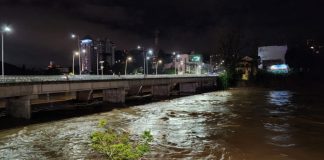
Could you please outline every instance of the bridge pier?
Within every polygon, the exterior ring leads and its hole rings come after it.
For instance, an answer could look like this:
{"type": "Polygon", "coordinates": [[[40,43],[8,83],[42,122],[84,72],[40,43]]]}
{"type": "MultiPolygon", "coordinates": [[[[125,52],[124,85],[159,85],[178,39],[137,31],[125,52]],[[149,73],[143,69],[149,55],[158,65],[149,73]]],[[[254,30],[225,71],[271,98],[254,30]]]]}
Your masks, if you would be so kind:
{"type": "Polygon", "coordinates": [[[123,88],[115,88],[113,89],[109,89],[103,90],[103,100],[104,102],[113,103],[125,103],[125,89],[123,88]]]}
{"type": "Polygon", "coordinates": [[[203,90],[214,90],[216,87],[214,83],[214,81],[201,81],[200,85],[200,89],[203,90]]]}
{"type": "Polygon", "coordinates": [[[94,98],[93,97],[92,91],[77,91],[76,94],[76,99],[79,101],[88,101],[94,98]]]}
{"type": "Polygon", "coordinates": [[[168,84],[164,84],[166,85],[153,85],[152,88],[152,96],[155,98],[169,97],[170,95],[170,85],[168,84]]]}
{"type": "Polygon", "coordinates": [[[179,86],[179,90],[180,94],[191,94],[195,93],[198,86],[198,83],[194,82],[190,83],[180,83],[179,86]]]}
{"type": "Polygon", "coordinates": [[[31,109],[30,96],[21,96],[19,97],[8,98],[7,101],[7,110],[9,115],[15,118],[19,118],[30,119],[31,117],[31,109]]]}

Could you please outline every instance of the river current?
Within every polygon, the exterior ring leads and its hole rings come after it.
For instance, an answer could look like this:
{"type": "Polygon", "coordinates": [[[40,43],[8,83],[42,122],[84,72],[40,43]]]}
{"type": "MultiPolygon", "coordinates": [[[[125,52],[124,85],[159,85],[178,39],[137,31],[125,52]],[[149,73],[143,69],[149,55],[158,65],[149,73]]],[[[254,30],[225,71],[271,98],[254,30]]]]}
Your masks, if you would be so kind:
{"type": "Polygon", "coordinates": [[[146,130],[150,130],[154,137],[152,144],[152,150],[144,159],[183,159],[248,160],[310,160],[319,160],[324,159],[324,96],[317,92],[260,89],[262,88],[240,88],[226,91],[219,91],[177,98],[138,105],[129,105],[125,107],[117,107],[112,110],[74,117],[27,125],[10,129],[0,130],[0,159],[100,159],[104,158],[91,150],[89,144],[89,135],[97,128],[97,124],[100,119],[107,119],[111,127],[122,128],[133,134],[139,134],[146,130]]]}

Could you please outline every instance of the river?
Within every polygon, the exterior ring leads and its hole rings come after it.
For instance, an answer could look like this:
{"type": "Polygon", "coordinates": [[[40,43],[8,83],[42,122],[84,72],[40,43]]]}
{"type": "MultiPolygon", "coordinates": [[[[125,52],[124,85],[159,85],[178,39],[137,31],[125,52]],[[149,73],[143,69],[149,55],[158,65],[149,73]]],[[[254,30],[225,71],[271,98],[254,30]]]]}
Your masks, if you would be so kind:
{"type": "MultiPolygon", "coordinates": [[[[146,130],[150,130],[154,137],[151,152],[144,157],[148,159],[202,159],[239,160],[243,159],[252,160],[291,160],[295,159],[302,160],[319,160],[324,159],[324,96],[315,91],[301,91],[273,90],[257,88],[241,88],[224,91],[219,91],[177,98],[138,105],[130,104],[110,110],[83,115],[32,124],[27,124],[20,127],[0,130],[0,159],[98,159],[103,158],[91,150],[89,146],[89,136],[91,132],[97,129],[97,124],[100,119],[107,119],[111,127],[120,127],[134,134],[139,134],[146,130]]],[[[77,111],[82,113],[82,108],[77,111]]]]}

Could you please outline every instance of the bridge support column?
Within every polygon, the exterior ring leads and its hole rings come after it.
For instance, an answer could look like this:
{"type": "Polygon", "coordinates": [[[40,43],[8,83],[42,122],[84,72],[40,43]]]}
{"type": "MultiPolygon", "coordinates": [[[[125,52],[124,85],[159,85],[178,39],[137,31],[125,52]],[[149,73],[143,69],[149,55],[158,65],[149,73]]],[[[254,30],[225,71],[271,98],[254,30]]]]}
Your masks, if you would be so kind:
{"type": "Polygon", "coordinates": [[[18,118],[30,119],[31,117],[31,109],[30,96],[21,96],[23,97],[19,97],[9,98],[7,101],[7,110],[9,115],[13,117],[18,118]]]}
{"type": "Polygon", "coordinates": [[[164,85],[156,85],[152,86],[152,96],[156,98],[157,98],[169,97],[170,95],[170,85],[166,84],[164,85]]]}
{"type": "Polygon", "coordinates": [[[213,90],[217,87],[214,86],[214,81],[202,81],[201,84],[201,89],[204,90],[213,90]]]}
{"type": "Polygon", "coordinates": [[[103,90],[103,100],[104,102],[115,103],[125,103],[125,89],[123,88],[116,88],[114,89],[109,89],[103,90]]]}
{"type": "Polygon", "coordinates": [[[190,83],[180,83],[179,86],[179,90],[180,94],[190,94],[195,93],[198,86],[198,83],[194,82],[190,83]]]}
{"type": "Polygon", "coordinates": [[[93,97],[92,91],[77,91],[76,94],[76,99],[79,101],[88,101],[94,98],[93,97]]]}

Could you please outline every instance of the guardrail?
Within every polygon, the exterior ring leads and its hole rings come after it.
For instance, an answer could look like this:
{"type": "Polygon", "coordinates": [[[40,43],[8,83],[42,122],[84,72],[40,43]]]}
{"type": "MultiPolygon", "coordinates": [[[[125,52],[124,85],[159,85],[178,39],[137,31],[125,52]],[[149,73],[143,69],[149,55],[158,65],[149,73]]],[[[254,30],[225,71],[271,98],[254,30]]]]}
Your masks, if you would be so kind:
{"type": "Polygon", "coordinates": [[[168,75],[163,75],[125,75],[96,75],[60,75],[40,76],[28,76],[30,75],[24,76],[4,76],[4,78],[0,78],[0,84],[14,83],[18,83],[39,82],[45,82],[66,81],[73,81],[92,80],[103,80],[124,79],[134,79],[155,78],[175,78],[180,77],[178,78],[185,77],[206,77],[217,76],[217,74],[213,75],[198,75],[194,74],[176,75],[168,75]]]}

